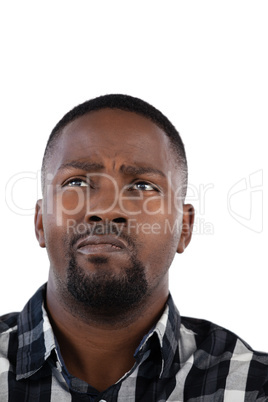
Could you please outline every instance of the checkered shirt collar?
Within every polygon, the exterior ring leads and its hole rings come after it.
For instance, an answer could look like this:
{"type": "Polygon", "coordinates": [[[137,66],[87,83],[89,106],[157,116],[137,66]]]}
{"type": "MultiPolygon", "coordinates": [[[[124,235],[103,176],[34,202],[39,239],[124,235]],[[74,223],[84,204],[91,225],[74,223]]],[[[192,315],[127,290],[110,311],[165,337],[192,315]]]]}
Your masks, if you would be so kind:
{"type": "MultiPolygon", "coordinates": [[[[19,315],[18,320],[18,347],[16,371],[17,380],[29,377],[37,373],[42,376],[42,368],[53,351],[56,351],[56,344],[52,328],[46,311],[44,307],[44,303],[46,291],[46,284],[41,287],[29,301],[19,315]]],[[[162,363],[162,368],[160,376],[164,377],[169,371],[178,344],[180,329],[180,316],[174,304],[172,297],[170,295],[164,312],[154,328],[144,337],[134,356],[139,356],[139,361],[143,360],[142,356],[147,354],[146,352],[150,346],[150,339],[154,333],[158,337],[162,363]]]]}

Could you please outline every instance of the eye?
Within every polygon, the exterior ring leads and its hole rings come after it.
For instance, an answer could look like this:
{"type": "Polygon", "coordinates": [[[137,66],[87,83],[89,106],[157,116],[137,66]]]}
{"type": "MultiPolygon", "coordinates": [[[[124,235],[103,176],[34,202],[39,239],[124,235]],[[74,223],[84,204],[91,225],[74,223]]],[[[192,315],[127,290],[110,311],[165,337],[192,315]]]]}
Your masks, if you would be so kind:
{"type": "Polygon", "coordinates": [[[129,188],[129,190],[149,191],[158,191],[158,190],[155,186],[150,183],[144,181],[140,181],[140,182],[133,183],[129,188]]]}
{"type": "Polygon", "coordinates": [[[67,181],[62,185],[65,187],[85,187],[89,186],[89,182],[88,184],[87,181],[79,178],[74,178],[72,179],[71,179],[67,181]]]}

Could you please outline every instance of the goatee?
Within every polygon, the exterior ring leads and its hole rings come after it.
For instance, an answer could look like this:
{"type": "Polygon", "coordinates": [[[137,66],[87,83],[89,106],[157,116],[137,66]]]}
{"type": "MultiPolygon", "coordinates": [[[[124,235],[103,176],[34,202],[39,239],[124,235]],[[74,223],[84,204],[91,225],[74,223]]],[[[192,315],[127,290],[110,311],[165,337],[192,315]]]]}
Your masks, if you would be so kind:
{"type": "Polygon", "coordinates": [[[139,306],[147,294],[148,290],[148,285],[145,274],[145,268],[141,262],[134,258],[132,258],[128,266],[120,270],[120,274],[114,274],[106,269],[102,269],[101,265],[108,264],[107,259],[98,257],[94,263],[99,269],[93,273],[86,272],[76,263],[75,258],[71,258],[68,269],[67,286],[68,291],[79,304],[84,307],[83,310],[88,309],[93,312],[102,316],[114,316],[123,315],[132,309],[139,306]]]}

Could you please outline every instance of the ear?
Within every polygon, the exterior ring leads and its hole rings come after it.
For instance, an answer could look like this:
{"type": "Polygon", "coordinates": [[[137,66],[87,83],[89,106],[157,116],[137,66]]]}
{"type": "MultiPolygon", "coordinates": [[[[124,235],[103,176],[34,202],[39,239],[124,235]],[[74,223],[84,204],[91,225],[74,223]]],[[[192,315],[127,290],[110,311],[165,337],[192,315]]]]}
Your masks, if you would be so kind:
{"type": "Polygon", "coordinates": [[[44,234],[43,223],[42,204],[42,200],[38,200],[36,204],[35,213],[35,220],[34,218],[35,226],[35,231],[36,237],[39,243],[40,247],[45,248],[45,241],[44,234]]]}
{"type": "Polygon", "coordinates": [[[183,253],[185,249],[188,245],[190,242],[192,235],[194,220],[194,207],[190,204],[184,204],[183,207],[183,213],[182,228],[181,235],[179,243],[177,250],[178,253],[183,253]]]}

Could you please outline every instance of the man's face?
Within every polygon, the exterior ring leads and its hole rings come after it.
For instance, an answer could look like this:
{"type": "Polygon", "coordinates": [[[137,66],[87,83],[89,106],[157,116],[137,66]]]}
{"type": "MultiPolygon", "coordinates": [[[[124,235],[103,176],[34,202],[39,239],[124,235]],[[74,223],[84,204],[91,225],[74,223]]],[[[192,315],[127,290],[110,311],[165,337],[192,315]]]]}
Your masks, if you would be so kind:
{"type": "Polygon", "coordinates": [[[75,300],[91,308],[106,309],[127,309],[141,302],[149,295],[167,292],[168,286],[167,271],[179,246],[183,214],[180,188],[183,184],[180,172],[168,138],[162,130],[149,120],[134,113],[113,109],[103,109],[80,117],[66,126],[57,141],[48,162],[46,186],[42,208],[37,214],[42,215],[42,222],[37,229],[40,246],[46,247],[51,265],[50,280],[67,301],[75,300]]]}

